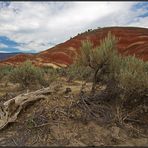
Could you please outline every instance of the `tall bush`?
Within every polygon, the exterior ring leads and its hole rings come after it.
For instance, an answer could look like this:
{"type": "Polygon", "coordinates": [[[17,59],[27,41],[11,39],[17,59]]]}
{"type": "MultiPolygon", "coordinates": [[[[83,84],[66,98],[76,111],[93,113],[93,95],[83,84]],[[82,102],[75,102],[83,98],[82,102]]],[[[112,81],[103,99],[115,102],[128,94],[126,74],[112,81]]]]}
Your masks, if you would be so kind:
{"type": "Polygon", "coordinates": [[[148,71],[147,66],[148,68],[148,62],[145,62],[133,56],[129,56],[127,57],[123,57],[122,61],[123,61],[121,65],[120,70],[118,77],[117,77],[119,82],[119,86],[124,90],[124,93],[132,98],[134,97],[136,97],[134,98],[142,96],[141,97],[147,93],[148,93],[148,71]]]}
{"type": "Polygon", "coordinates": [[[80,65],[89,66],[94,72],[93,81],[92,92],[94,92],[95,87],[97,80],[98,76],[100,79],[103,75],[103,78],[107,72],[108,74],[109,68],[110,66],[113,61],[116,57],[118,53],[117,52],[116,48],[116,44],[118,40],[115,36],[111,35],[111,33],[109,32],[106,38],[101,41],[100,42],[100,46],[94,47],[93,48],[93,44],[88,40],[82,42],[82,47],[80,48],[81,56],[80,58],[79,56],[79,63],[80,65]]]}
{"type": "Polygon", "coordinates": [[[105,83],[106,85],[110,87],[114,85],[116,87],[111,87],[114,88],[110,91],[118,90],[116,91],[120,90],[120,92],[118,92],[119,95],[122,91],[122,93],[125,97],[124,96],[125,99],[129,98],[134,99],[132,98],[136,98],[139,100],[147,95],[148,95],[148,62],[145,62],[139,59],[134,56],[123,56],[118,53],[116,46],[118,39],[114,36],[109,33],[105,39],[104,39],[100,42],[100,46],[93,48],[93,44],[89,41],[83,41],[82,43],[82,47],[80,48],[81,54],[81,56],[78,61],[80,65],[87,66],[94,70],[92,92],[94,92],[95,86],[97,81],[105,83]]]}

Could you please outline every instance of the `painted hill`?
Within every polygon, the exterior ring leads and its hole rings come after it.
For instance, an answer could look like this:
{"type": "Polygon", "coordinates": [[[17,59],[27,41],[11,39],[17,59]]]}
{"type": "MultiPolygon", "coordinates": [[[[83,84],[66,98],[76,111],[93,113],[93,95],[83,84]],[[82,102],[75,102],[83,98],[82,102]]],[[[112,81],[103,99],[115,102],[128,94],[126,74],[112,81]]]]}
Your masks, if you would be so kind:
{"type": "Polygon", "coordinates": [[[17,64],[26,60],[27,59],[31,59],[34,64],[39,65],[47,65],[66,66],[73,63],[77,54],[79,54],[79,49],[81,45],[81,41],[87,39],[91,40],[94,44],[94,46],[98,45],[100,44],[100,40],[102,39],[107,35],[109,31],[113,34],[118,38],[120,39],[117,45],[119,52],[124,55],[134,55],[134,53],[137,58],[143,59],[144,61],[148,61],[148,30],[147,28],[127,27],[109,27],[105,28],[102,28],[93,30],[89,30],[86,32],[79,34],[73,38],[63,43],[59,44],[54,47],[34,55],[18,55],[8,59],[1,62],[0,63],[7,64],[17,64]]]}
{"type": "Polygon", "coordinates": [[[21,54],[19,53],[0,53],[0,61],[5,60],[9,58],[18,54],[21,54]]]}

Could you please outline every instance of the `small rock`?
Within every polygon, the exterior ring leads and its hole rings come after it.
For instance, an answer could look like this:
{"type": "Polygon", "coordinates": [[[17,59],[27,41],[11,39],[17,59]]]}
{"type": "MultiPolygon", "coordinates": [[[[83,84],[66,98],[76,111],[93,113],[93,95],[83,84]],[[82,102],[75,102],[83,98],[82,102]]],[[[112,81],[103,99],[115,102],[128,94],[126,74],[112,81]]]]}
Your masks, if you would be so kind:
{"type": "Polygon", "coordinates": [[[71,88],[66,88],[65,92],[63,93],[67,94],[72,91],[71,88]]]}
{"type": "Polygon", "coordinates": [[[119,133],[120,129],[119,127],[114,127],[116,126],[112,127],[111,132],[112,130],[112,135],[114,138],[118,138],[119,137],[119,133]]]}

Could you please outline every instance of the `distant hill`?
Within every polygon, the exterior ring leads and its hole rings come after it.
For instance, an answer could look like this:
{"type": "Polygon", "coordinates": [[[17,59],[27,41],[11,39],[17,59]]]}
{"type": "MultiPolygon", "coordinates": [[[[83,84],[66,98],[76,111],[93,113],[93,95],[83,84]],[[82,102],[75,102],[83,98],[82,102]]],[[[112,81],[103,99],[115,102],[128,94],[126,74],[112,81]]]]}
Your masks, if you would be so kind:
{"type": "Polygon", "coordinates": [[[30,59],[34,64],[43,66],[44,65],[45,65],[67,66],[73,63],[77,54],[80,54],[79,49],[81,45],[81,41],[88,39],[92,41],[94,45],[95,46],[99,45],[101,40],[106,37],[109,31],[110,32],[120,39],[117,45],[118,49],[118,50],[121,54],[125,56],[128,55],[135,55],[136,57],[141,59],[145,61],[148,61],[148,30],[147,28],[129,27],[108,27],[104,28],[101,28],[93,30],[89,30],[74,37],[70,39],[63,43],[59,44],[54,47],[53,47],[41,52],[34,55],[30,55],[24,54],[14,56],[8,59],[1,62],[0,63],[1,64],[9,64],[13,65],[18,64],[28,59],[30,59]]]}
{"type": "Polygon", "coordinates": [[[5,60],[9,58],[18,54],[21,54],[19,53],[0,53],[0,61],[5,60]]]}

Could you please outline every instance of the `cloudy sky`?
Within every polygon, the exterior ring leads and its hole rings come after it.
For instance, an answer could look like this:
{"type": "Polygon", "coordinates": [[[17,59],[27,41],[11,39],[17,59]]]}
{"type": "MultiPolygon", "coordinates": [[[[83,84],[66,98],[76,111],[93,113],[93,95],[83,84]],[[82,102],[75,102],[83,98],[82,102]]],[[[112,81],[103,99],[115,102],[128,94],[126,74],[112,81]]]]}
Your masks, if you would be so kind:
{"type": "Polygon", "coordinates": [[[89,29],[94,29],[98,27],[115,26],[128,26],[143,27],[148,28],[148,2],[114,2],[52,2],[2,2],[1,0],[0,5],[0,52],[39,52],[47,49],[55,45],[65,41],[74,36],[89,29]]]}

